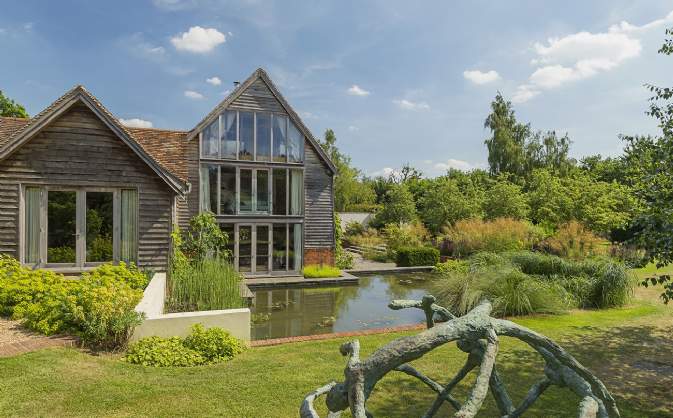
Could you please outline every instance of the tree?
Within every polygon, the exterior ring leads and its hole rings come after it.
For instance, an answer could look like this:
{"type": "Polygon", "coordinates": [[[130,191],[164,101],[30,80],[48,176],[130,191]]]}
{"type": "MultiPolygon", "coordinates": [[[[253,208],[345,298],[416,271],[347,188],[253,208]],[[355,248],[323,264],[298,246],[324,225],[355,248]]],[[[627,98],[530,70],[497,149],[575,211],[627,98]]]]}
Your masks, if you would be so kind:
{"type": "Polygon", "coordinates": [[[416,219],[416,210],[413,198],[406,185],[402,184],[394,184],[388,191],[381,211],[377,213],[375,220],[375,224],[382,226],[391,223],[400,224],[410,222],[416,219]]]}
{"type": "Polygon", "coordinates": [[[360,180],[361,174],[359,170],[351,166],[351,158],[345,154],[341,153],[336,144],[337,137],[332,129],[325,130],[325,140],[320,144],[337,168],[337,174],[334,181],[335,207],[335,211],[343,211],[348,210],[349,206],[360,204],[374,204],[376,195],[370,186],[360,180]]]}
{"type": "Polygon", "coordinates": [[[5,117],[29,118],[29,116],[24,107],[8,97],[4,95],[0,89],[0,116],[5,117]]]}
{"type": "Polygon", "coordinates": [[[481,211],[483,195],[475,187],[470,187],[465,190],[461,190],[458,183],[455,179],[445,177],[441,177],[428,182],[428,186],[419,201],[420,215],[423,222],[433,233],[437,233],[441,231],[442,227],[454,224],[458,220],[482,216],[481,211]]]}
{"type": "Polygon", "coordinates": [[[505,100],[499,91],[491,105],[491,114],[488,115],[484,123],[484,127],[491,129],[491,137],[485,140],[488,151],[488,161],[491,175],[498,175],[502,173],[509,173],[521,176],[525,161],[524,146],[527,138],[530,134],[530,126],[521,124],[517,122],[511,102],[505,100]]]}
{"type": "Polygon", "coordinates": [[[493,219],[503,217],[517,219],[526,219],[530,209],[528,205],[527,199],[520,186],[503,179],[490,188],[486,194],[483,206],[484,214],[486,219],[493,219]]]}

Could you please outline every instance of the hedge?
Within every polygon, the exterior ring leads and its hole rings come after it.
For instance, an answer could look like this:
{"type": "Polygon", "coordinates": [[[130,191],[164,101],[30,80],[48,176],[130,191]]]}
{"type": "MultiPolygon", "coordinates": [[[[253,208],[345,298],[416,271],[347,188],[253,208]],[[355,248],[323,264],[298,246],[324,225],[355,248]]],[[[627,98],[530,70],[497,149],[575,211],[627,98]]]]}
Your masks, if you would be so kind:
{"type": "Polygon", "coordinates": [[[405,247],[397,249],[396,253],[396,262],[397,266],[405,267],[414,266],[433,266],[439,263],[440,257],[439,252],[436,248],[428,247],[405,247]]]}

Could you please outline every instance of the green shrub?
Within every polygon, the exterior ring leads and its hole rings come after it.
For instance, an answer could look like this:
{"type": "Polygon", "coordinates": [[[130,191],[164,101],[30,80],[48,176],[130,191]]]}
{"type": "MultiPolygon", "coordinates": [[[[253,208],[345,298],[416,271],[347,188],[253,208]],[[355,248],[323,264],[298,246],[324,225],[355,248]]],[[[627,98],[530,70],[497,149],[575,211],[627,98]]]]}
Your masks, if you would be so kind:
{"type": "Polygon", "coordinates": [[[620,244],[622,245],[613,245],[610,249],[610,256],[621,261],[630,268],[643,268],[648,264],[649,260],[645,251],[630,245],[620,244]]]}
{"type": "Polygon", "coordinates": [[[168,338],[154,337],[145,338],[131,345],[123,359],[130,363],[158,367],[185,367],[216,363],[228,360],[244,351],[246,347],[243,342],[233,337],[226,331],[217,327],[213,327],[206,329],[200,324],[195,324],[192,328],[190,334],[184,339],[177,337],[168,338]]]}
{"type": "Polygon", "coordinates": [[[335,264],[337,268],[342,270],[349,269],[353,268],[354,264],[354,257],[352,253],[341,248],[337,248],[335,255],[335,264]]]}
{"type": "Polygon", "coordinates": [[[365,228],[362,223],[355,221],[353,221],[348,223],[345,227],[344,233],[346,236],[350,236],[362,234],[365,230],[365,228]]]}
{"type": "Polygon", "coordinates": [[[413,223],[401,224],[389,224],[384,227],[383,232],[388,250],[395,251],[400,248],[405,247],[419,247],[424,245],[430,241],[430,233],[421,222],[414,222],[413,223]]]}
{"type": "Polygon", "coordinates": [[[341,272],[339,268],[326,265],[306,265],[303,270],[303,274],[305,278],[322,278],[339,277],[341,276],[341,272]]]}
{"type": "Polygon", "coordinates": [[[138,269],[133,262],[128,265],[124,262],[120,262],[118,265],[108,264],[104,264],[89,272],[82,273],[82,279],[91,279],[92,281],[99,282],[110,280],[122,282],[127,284],[132,288],[138,290],[144,290],[149,282],[150,278],[146,273],[138,269]]]}
{"type": "Polygon", "coordinates": [[[166,307],[169,312],[184,312],[239,308],[247,305],[245,299],[241,297],[241,284],[242,276],[227,259],[206,257],[200,261],[196,260],[191,263],[187,262],[176,264],[172,264],[169,272],[168,295],[166,307]]]}
{"type": "Polygon", "coordinates": [[[101,269],[104,271],[85,276],[78,283],[74,290],[67,316],[72,323],[76,326],[83,343],[92,347],[106,349],[113,349],[125,347],[135,327],[142,322],[142,314],[135,311],[136,306],[142,298],[143,294],[142,290],[132,288],[122,277],[115,274],[105,274],[105,269],[101,269]]]}
{"type": "Polygon", "coordinates": [[[445,273],[467,273],[469,269],[469,264],[466,262],[458,260],[449,259],[444,262],[440,262],[434,266],[433,271],[434,272],[442,274],[445,273]]]}
{"type": "MultiPolygon", "coordinates": [[[[108,236],[96,236],[91,240],[90,249],[87,250],[87,259],[94,261],[98,261],[113,260],[113,242],[112,237],[108,236]]],[[[87,243],[89,239],[87,236],[87,243]]]]}
{"type": "Polygon", "coordinates": [[[154,336],[152,337],[144,338],[131,345],[123,359],[127,362],[144,366],[163,367],[185,367],[201,365],[206,363],[205,359],[200,353],[185,346],[182,339],[178,337],[164,338],[154,336]]]}
{"type": "Polygon", "coordinates": [[[453,255],[457,257],[465,257],[480,251],[499,252],[527,249],[532,249],[543,237],[542,230],[525,221],[503,218],[498,218],[491,221],[486,221],[479,219],[467,219],[456,222],[454,226],[448,228],[445,237],[452,242],[453,255]]]}
{"type": "Polygon", "coordinates": [[[192,328],[191,333],[184,341],[184,346],[193,350],[201,354],[207,363],[214,363],[228,360],[239,354],[245,350],[245,346],[241,341],[234,337],[228,332],[221,328],[213,327],[206,329],[200,324],[195,324],[192,328]]]}
{"type": "Polygon", "coordinates": [[[405,247],[397,249],[396,253],[396,264],[399,266],[435,266],[439,261],[439,250],[431,247],[405,247]]]}
{"type": "Polygon", "coordinates": [[[74,248],[69,246],[63,246],[61,247],[51,247],[47,249],[47,258],[48,262],[53,263],[76,263],[76,253],[74,248]]]}

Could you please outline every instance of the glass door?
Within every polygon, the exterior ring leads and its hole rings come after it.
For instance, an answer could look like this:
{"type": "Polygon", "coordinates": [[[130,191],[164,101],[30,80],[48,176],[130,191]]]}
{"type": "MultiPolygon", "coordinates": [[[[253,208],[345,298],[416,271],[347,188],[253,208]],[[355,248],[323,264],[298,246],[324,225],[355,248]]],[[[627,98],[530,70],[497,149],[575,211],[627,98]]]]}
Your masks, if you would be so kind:
{"type": "Polygon", "coordinates": [[[77,262],[77,244],[79,241],[79,232],[77,226],[77,192],[70,190],[48,190],[47,195],[47,264],[55,264],[67,266],[75,266],[77,262]]]}
{"type": "Polygon", "coordinates": [[[237,260],[239,272],[252,272],[252,256],[253,242],[252,225],[238,225],[237,243],[238,247],[238,253],[237,260]]]}
{"type": "Polygon", "coordinates": [[[270,257],[271,252],[270,249],[270,225],[256,225],[256,232],[255,236],[256,240],[255,247],[256,251],[255,258],[256,259],[255,266],[255,273],[269,273],[270,257]]]}

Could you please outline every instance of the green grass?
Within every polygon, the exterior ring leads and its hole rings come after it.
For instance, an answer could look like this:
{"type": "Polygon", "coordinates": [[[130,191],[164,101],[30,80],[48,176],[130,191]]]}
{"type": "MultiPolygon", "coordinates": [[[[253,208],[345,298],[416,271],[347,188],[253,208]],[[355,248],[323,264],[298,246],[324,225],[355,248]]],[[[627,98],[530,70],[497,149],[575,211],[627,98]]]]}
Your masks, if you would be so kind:
{"type": "Polygon", "coordinates": [[[341,277],[341,271],[339,268],[330,266],[322,265],[306,265],[303,270],[303,274],[305,278],[324,278],[341,277]]]}
{"type": "MultiPolygon", "coordinates": [[[[292,417],[298,415],[298,407],[305,394],[329,381],[343,379],[344,358],[337,351],[345,338],[251,349],[225,363],[191,368],[149,368],[120,362],[117,355],[94,356],[75,349],[49,349],[10,358],[0,358],[0,409],[3,416],[31,417],[36,416],[163,416],[292,417]]],[[[665,306],[638,289],[636,300],[627,307],[604,310],[584,310],[562,315],[541,315],[516,319],[521,324],[553,338],[599,376],[613,393],[624,417],[673,417],[669,388],[672,384],[670,352],[673,348],[673,308],[665,306]]],[[[367,405],[376,417],[418,417],[434,398],[431,391],[415,380],[401,374],[390,374],[379,383],[367,405]]],[[[524,343],[503,337],[498,357],[498,367],[514,400],[521,400],[531,384],[542,377],[542,361],[524,343]]],[[[412,364],[440,382],[445,382],[459,369],[466,356],[452,344],[447,344],[412,364]]],[[[574,417],[579,400],[566,389],[551,387],[526,416],[533,417],[574,417]]],[[[360,337],[363,357],[395,338],[415,332],[360,337]]],[[[481,417],[497,416],[494,401],[489,396],[481,417]]],[[[456,396],[464,399],[469,389],[467,380],[455,390],[456,396]]],[[[437,416],[450,416],[447,408],[437,416]]],[[[322,398],[318,403],[325,417],[322,398]]]]}

